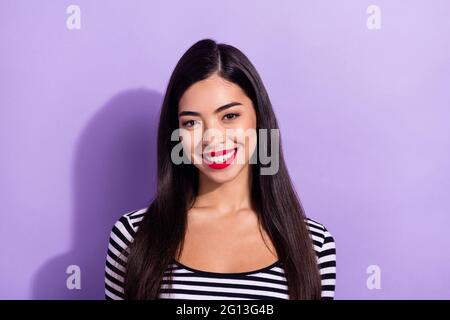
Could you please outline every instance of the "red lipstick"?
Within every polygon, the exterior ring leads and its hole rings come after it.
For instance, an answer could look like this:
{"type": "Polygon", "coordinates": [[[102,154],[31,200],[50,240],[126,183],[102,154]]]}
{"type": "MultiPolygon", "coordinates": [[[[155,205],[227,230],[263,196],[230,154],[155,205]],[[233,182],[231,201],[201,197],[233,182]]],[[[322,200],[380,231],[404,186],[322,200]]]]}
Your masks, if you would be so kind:
{"type": "Polygon", "coordinates": [[[203,158],[205,162],[210,168],[215,169],[223,169],[229,166],[233,161],[236,156],[237,152],[237,148],[233,148],[233,149],[217,151],[212,151],[203,155],[203,158]],[[210,158],[215,157],[215,160],[210,158]]]}

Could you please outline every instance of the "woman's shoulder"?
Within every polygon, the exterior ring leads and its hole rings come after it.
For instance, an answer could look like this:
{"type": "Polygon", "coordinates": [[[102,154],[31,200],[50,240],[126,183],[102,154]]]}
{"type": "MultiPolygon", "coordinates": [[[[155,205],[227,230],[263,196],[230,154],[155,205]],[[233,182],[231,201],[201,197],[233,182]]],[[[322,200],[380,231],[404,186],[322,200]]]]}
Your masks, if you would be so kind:
{"type": "Polygon", "coordinates": [[[129,252],[129,245],[133,240],[140,223],[144,217],[147,207],[129,212],[128,212],[119,217],[114,223],[111,230],[109,240],[107,251],[105,267],[105,295],[106,299],[121,300],[125,299],[124,292],[124,280],[129,252]]]}
{"type": "Polygon", "coordinates": [[[309,230],[312,238],[314,242],[314,247],[318,250],[322,250],[326,247],[334,247],[334,238],[328,229],[321,223],[316,220],[306,217],[305,221],[306,221],[309,230]]]}
{"type": "Polygon", "coordinates": [[[336,248],[334,238],[326,227],[321,223],[315,220],[308,218],[305,219],[314,243],[314,247],[317,257],[317,261],[320,271],[322,290],[321,296],[323,300],[330,300],[334,299],[336,280],[336,248]]]}
{"type": "Polygon", "coordinates": [[[115,238],[117,243],[117,239],[125,245],[128,246],[130,242],[134,239],[134,236],[139,226],[145,215],[147,208],[139,209],[127,212],[121,216],[115,221],[111,231],[111,237],[115,238]]]}

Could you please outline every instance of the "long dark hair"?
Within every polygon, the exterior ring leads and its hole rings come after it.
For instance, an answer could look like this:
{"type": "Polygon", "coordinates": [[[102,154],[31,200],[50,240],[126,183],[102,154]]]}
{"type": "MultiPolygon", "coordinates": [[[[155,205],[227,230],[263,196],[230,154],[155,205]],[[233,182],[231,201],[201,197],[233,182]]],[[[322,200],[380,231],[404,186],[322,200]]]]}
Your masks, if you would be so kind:
{"type": "MultiPolygon", "coordinates": [[[[225,44],[219,44],[210,39],[204,39],[191,46],[180,59],[175,68],[168,83],[160,114],[157,142],[157,190],[135,235],[134,241],[130,244],[125,279],[125,299],[157,299],[165,269],[180,255],[187,224],[187,213],[198,193],[198,169],[192,164],[174,164],[171,160],[171,150],[177,142],[171,140],[172,132],[178,128],[178,101],[189,86],[216,73],[223,78],[240,86],[253,103],[257,118],[257,129],[278,129],[278,124],[267,93],[262,81],[256,70],[247,57],[235,47],[225,44]]],[[[280,141],[279,146],[279,168],[277,173],[272,175],[260,175],[260,162],[252,165],[252,202],[258,214],[259,223],[267,232],[275,247],[279,258],[284,265],[290,299],[320,299],[321,291],[320,276],[312,240],[306,225],[304,210],[294,189],[285,164],[280,141]]],[[[267,137],[267,149],[271,150],[270,133],[267,137]]]]}

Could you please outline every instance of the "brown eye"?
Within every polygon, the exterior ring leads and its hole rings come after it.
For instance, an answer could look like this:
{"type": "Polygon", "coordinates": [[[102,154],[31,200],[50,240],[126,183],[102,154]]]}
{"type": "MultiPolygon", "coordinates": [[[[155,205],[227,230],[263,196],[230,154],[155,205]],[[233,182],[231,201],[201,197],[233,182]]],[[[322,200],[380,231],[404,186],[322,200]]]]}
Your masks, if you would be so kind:
{"type": "Polygon", "coordinates": [[[223,117],[227,120],[232,120],[240,116],[238,115],[240,114],[233,113],[229,113],[227,114],[223,117]]]}
{"type": "Polygon", "coordinates": [[[183,126],[187,127],[191,127],[195,125],[196,120],[189,120],[187,121],[186,121],[182,123],[183,125],[183,126]]]}

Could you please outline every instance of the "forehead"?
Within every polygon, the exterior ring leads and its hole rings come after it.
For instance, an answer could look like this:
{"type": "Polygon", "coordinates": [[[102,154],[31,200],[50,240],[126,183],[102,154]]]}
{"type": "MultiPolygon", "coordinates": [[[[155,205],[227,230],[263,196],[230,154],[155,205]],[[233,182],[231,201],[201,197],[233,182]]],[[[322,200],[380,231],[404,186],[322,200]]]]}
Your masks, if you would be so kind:
{"type": "Polygon", "coordinates": [[[183,94],[179,102],[179,111],[189,110],[190,111],[212,111],[221,106],[231,102],[231,101],[235,101],[246,104],[252,101],[247,97],[245,93],[239,86],[216,75],[213,75],[208,78],[197,82],[190,86],[183,94]]]}

